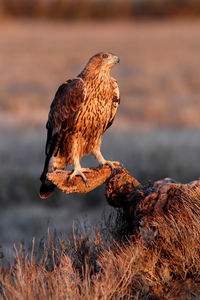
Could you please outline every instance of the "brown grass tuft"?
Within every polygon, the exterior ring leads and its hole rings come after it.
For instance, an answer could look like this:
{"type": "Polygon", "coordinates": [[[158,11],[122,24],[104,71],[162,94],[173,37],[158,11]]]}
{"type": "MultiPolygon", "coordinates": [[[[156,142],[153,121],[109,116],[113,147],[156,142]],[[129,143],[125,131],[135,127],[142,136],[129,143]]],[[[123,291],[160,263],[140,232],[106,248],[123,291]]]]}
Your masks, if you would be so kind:
{"type": "Polygon", "coordinates": [[[112,242],[106,247],[99,232],[92,236],[74,235],[71,241],[59,242],[62,249],[60,256],[53,240],[49,240],[48,253],[44,251],[42,259],[37,263],[33,253],[29,260],[22,251],[18,251],[16,257],[16,263],[11,265],[9,270],[3,269],[1,273],[2,291],[1,299],[29,300],[34,299],[70,299],[195,299],[200,296],[200,224],[200,193],[184,188],[182,194],[165,214],[152,216],[148,221],[144,219],[140,221],[139,236],[136,240],[130,236],[127,242],[112,242]],[[50,256],[53,266],[50,270],[48,261],[50,256]]]}

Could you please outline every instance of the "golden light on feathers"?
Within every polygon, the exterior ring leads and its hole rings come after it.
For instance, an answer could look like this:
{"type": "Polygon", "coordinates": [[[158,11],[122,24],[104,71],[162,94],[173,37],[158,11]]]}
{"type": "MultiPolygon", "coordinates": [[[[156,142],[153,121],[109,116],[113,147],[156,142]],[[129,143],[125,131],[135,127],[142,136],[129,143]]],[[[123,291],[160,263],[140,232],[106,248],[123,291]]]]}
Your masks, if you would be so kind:
{"type": "Polygon", "coordinates": [[[115,162],[106,161],[103,157],[100,150],[102,135],[111,125],[115,116],[120,100],[119,93],[119,89],[116,80],[110,76],[110,71],[114,65],[119,62],[119,58],[111,53],[102,52],[93,56],[79,75],[73,79],[68,80],[59,87],[50,108],[47,124],[46,158],[43,172],[40,178],[42,182],[40,192],[40,196],[44,198],[48,197],[53,191],[55,187],[52,183],[47,180],[46,176],[47,172],[51,172],[57,169],[61,169],[65,168],[67,164],[74,164],[74,170],[70,176],[69,180],[76,175],[80,175],[87,184],[84,174],[88,169],[81,168],[80,161],[83,155],[91,153],[95,156],[100,164],[108,164],[112,167],[115,162]]]}

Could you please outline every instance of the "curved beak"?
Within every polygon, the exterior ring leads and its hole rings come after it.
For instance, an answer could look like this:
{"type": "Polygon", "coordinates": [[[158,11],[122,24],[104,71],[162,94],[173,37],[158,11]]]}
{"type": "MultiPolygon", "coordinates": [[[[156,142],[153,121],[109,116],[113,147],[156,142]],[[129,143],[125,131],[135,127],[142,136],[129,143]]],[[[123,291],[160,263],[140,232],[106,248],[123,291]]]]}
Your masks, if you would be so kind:
{"type": "Polygon", "coordinates": [[[120,60],[118,56],[114,56],[114,61],[116,64],[120,62],[120,60]]]}

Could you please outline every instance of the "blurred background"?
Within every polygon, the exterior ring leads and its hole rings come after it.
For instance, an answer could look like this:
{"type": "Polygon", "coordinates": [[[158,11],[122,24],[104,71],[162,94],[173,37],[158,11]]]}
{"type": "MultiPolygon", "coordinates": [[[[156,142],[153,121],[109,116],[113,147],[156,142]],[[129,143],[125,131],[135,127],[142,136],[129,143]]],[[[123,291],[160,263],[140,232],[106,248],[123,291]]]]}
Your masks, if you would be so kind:
{"type": "MultiPolygon", "coordinates": [[[[109,210],[104,195],[104,186],[86,195],[66,195],[59,191],[47,200],[40,199],[38,195],[40,183],[39,178],[43,167],[46,132],[45,126],[51,102],[59,85],[64,81],[79,74],[91,56],[100,51],[109,51],[118,55],[122,61],[112,71],[112,76],[117,78],[121,93],[121,103],[114,124],[103,137],[102,152],[107,159],[121,161],[131,174],[143,183],[166,177],[171,177],[184,183],[199,178],[200,129],[200,0],[122,0],[116,1],[90,0],[1,0],[0,5],[0,246],[0,259],[13,256],[13,244],[23,243],[29,246],[34,236],[38,242],[47,232],[47,228],[66,234],[72,230],[73,220],[87,219],[92,224],[100,222],[102,213],[109,210]]],[[[83,165],[97,166],[97,162],[92,157],[83,158],[83,165]]]]}

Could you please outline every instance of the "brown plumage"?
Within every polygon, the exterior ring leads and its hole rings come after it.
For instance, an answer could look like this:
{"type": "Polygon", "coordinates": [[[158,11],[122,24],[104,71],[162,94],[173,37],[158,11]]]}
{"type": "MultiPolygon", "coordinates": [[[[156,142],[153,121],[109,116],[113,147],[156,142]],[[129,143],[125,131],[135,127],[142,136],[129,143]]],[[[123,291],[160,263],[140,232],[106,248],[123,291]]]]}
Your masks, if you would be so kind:
{"type": "Polygon", "coordinates": [[[91,153],[93,153],[101,165],[108,163],[113,169],[113,165],[119,162],[110,162],[105,160],[100,152],[101,140],[103,134],[111,125],[115,116],[118,105],[120,101],[119,94],[119,89],[116,80],[110,76],[110,71],[113,66],[119,62],[119,58],[111,53],[105,53],[101,52],[93,56],[80,74],[75,78],[64,82],[58,89],[51,105],[48,120],[46,125],[47,131],[46,152],[46,159],[43,172],[40,178],[42,183],[40,190],[40,196],[45,199],[52,193],[55,187],[46,177],[47,172],[51,172],[57,169],[63,169],[67,164],[74,165],[74,170],[70,176],[69,180],[76,175],[80,175],[87,184],[84,172],[88,172],[88,169],[81,168],[80,161],[82,156],[91,153]]]}

